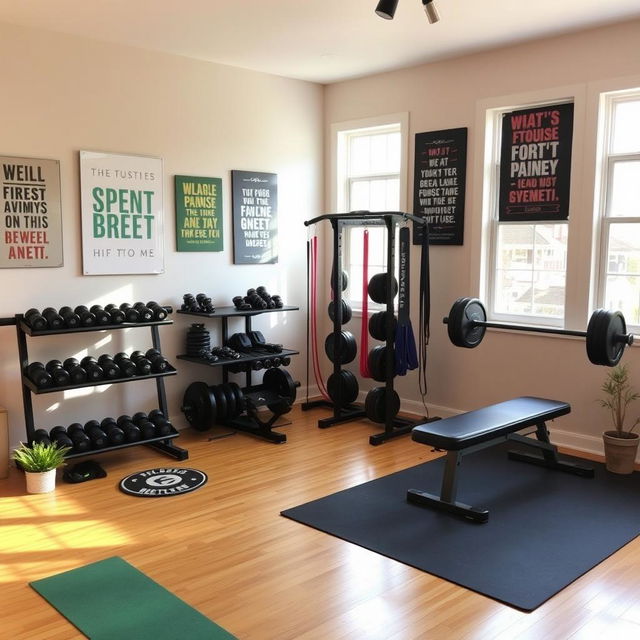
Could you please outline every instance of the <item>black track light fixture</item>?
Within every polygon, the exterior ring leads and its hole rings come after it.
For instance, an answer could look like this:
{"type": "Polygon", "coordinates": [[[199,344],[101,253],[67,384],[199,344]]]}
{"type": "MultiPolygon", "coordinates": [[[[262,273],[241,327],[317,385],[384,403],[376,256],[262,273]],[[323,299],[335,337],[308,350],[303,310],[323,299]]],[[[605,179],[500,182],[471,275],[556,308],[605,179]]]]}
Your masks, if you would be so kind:
{"type": "Polygon", "coordinates": [[[393,20],[398,4],[398,0],[379,0],[376,8],[375,13],[382,18],[388,20],[393,20]]]}
{"type": "Polygon", "coordinates": [[[437,9],[433,0],[422,0],[424,10],[427,16],[429,23],[433,24],[439,21],[440,18],[437,9]]]}

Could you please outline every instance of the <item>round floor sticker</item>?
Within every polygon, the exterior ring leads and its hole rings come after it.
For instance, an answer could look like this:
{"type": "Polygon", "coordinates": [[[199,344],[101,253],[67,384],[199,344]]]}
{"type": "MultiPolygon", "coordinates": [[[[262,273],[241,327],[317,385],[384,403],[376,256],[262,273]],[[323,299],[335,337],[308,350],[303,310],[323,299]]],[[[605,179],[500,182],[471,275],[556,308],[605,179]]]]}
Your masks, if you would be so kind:
{"type": "Polygon", "coordinates": [[[179,495],[193,491],[204,485],[207,481],[207,476],[203,471],[187,468],[157,468],[134,473],[121,480],[119,489],[128,494],[143,497],[161,497],[179,495]]]}

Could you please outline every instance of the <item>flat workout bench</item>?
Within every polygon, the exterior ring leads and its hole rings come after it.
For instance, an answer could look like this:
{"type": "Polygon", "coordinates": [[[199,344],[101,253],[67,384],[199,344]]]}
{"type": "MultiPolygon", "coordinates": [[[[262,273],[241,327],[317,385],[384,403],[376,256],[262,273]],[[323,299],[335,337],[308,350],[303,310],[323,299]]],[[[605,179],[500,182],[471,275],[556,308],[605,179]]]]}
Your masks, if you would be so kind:
{"type": "Polygon", "coordinates": [[[539,465],[585,477],[594,477],[594,468],[558,459],[557,447],[551,444],[545,422],[569,413],[571,409],[570,404],[547,399],[524,396],[455,416],[417,426],[412,431],[412,440],[447,451],[445,467],[440,496],[415,489],[408,489],[407,500],[412,503],[457,514],[478,522],[487,522],[489,511],[456,501],[458,470],[463,456],[510,440],[541,450],[543,456],[517,451],[509,451],[509,458],[539,465]],[[514,432],[536,426],[535,433],[537,440],[514,432]]]}

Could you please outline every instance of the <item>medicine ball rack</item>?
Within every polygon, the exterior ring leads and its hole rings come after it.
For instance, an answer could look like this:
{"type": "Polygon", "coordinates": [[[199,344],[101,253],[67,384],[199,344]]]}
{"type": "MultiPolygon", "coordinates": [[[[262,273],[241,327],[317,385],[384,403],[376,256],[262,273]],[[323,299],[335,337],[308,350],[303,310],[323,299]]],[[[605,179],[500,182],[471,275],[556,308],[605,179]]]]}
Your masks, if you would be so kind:
{"type": "MultiPolygon", "coordinates": [[[[305,226],[310,226],[326,220],[330,221],[333,233],[333,259],[331,272],[332,276],[333,326],[334,344],[338,344],[342,328],[342,288],[340,280],[342,272],[342,235],[345,227],[387,226],[387,235],[386,310],[390,315],[394,314],[393,266],[395,262],[395,231],[398,226],[410,220],[421,225],[426,225],[426,219],[402,212],[382,212],[354,211],[349,213],[325,214],[304,222],[305,226]]],[[[318,420],[318,427],[323,428],[368,417],[364,408],[356,403],[341,406],[326,399],[302,403],[302,409],[306,410],[319,406],[329,406],[333,408],[333,417],[318,420]]],[[[392,402],[384,401],[384,432],[370,436],[369,441],[370,445],[378,445],[389,439],[410,433],[417,423],[397,416],[397,409],[392,402]]],[[[394,355],[394,335],[392,323],[386,323],[385,358],[385,398],[391,398],[398,395],[394,389],[395,362],[394,355]]],[[[337,377],[343,369],[338,357],[333,364],[333,374],[337,377]]]]}
{"type": "MultiPolygon", "coordinates": [[[[210,313],[180,310],[176,313],[203,318],[221,320],[222,345],[226,345],[229,337],[229,318],[245,318],[245,333],[249,334],[252,330],[252,318],[259,314],[300,310],[298,306],[284,306],[277,308],[239,310],[235,307],[217,307],[215,311],[210,313]]],[[[281,443],[286,442],[286,435],[272,430],[281,414],[275,414],[267,421],[261,420],[254,411],[246,415],[237,415],[232,418],[223,419],[220,424],[238,431],[242,431],[275,443],[281,443]]],[[[236,365],[249,364],[264,359],[265,353],[257,354],[242,354],[240,358],[234,359],[221,358],[214,362],[200,358],[181,354],[177,358],[205,366],[222,368],[222,383],[226,386],[229,382],[229,365],[236,365]]],[[[189,394],[198,406],[188,407],[182,407],[186,417],[198,420],[206,415],[209,409],[206,399],[205,383],[201,383],[201,392],[189,394]],[[197,400],[199,395],[203,395],[202,401],[197,400]]],[[[249,365],[245,372],[245,388],[241,390],[243,395],[250,399],[260,391],[261,385],[252,385],[252,370],[249,365]]],[[[298,355],[299,351],[284,348],[277,354],[282,357],[287,356],[298,355]]],[[[190,387],[193,391],[197,391],[195,384],[190,387]]],[[[296,393],[294,388],[291,393],[296,393]]]]}
{"type": "MultiPolygon", "coordinates": [[[[173,320],[96,325],[85,327],[54,329],[35,331],[25,321],[23,314],[16,314],[15,319],[20,366],[22,377],[22,391],[26,431],[29,444],[33,442],[35,433],[34,416],[31,394],[40,394],[57,392],[73,389],[144,380],[155,379],[159,408],[168,420],[169,415],[164,384],[164,377],[177,374],[176,368],[168,367],[166,371],[125,378],[116,378],[70,385],[39,388],[27,377],[26,373],[29,363],[27,337],[41,337],[65,334],[109,331],[134,328],[149,327],[151,334],[153,348],[161,351],[158,327],[173,324],[173,320]]],[[[97,454],[142,444],[147,445],[177,460],[184,460],[188,458],[188,451],[175,445],[172,440],[180,434],[172,425],[170,433],[162,436],[114,445],[79,453],[71,451],[66,457],[71,458],[97,454]]]]}

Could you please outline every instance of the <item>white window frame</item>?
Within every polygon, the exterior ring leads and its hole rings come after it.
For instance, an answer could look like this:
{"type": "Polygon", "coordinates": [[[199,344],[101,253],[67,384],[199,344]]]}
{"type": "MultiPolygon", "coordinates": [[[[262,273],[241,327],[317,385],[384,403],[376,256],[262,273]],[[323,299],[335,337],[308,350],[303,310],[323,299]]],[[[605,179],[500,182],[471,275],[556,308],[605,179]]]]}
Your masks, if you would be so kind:
{"type": "MultiPolygon", "coordinates": [[[[348,190],[351,183],[359,178],[368,180],[395,177],[388,174],[368,174],[364,176],[353,176],[347,181],[345,164],[347,157],[346,146],[349,140],[350,135],[383,132],[387,129],[399,127],[401,145],[400,158],[399,185],[399,211],[406,211],[407,199],[408,151],[409,119],[408,112],[391,114],[330,124],[330,159],[331,175],[330,180],[331,188],[330,195],[332,212],[339,213],[348,211],[348,190]]],[[[369,300],[368,305],[369,314],[383,307],[369,300]]],[[[354,306],[352,310],[354,316],[361,316],[363,310],[354,306]]],[[[343,238],[343,247],[348,248],[348,241],[347,232],[343,238]]],[[[348,261],[348,255],[343,255],[343,265],[348,261]]]]}

